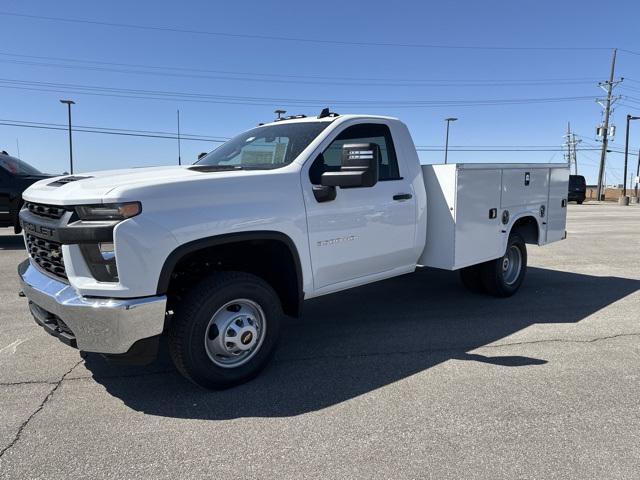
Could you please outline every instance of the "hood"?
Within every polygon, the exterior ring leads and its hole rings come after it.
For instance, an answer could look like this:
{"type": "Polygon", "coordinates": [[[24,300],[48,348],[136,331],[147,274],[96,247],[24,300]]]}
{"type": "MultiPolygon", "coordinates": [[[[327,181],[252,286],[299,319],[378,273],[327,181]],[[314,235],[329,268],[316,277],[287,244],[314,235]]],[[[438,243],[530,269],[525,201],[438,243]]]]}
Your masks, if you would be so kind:
{"type": "Polygon", "coordinates": [[[23,194],[23,199],[36,203],[60,205],[89,204],[102,203],[109,193],[120,188],[170,183],[194,177],[201,177],[202,173],[190,170],[188,166],[151,167],[92,172],[47,178],[31,185],[23,194]]]}

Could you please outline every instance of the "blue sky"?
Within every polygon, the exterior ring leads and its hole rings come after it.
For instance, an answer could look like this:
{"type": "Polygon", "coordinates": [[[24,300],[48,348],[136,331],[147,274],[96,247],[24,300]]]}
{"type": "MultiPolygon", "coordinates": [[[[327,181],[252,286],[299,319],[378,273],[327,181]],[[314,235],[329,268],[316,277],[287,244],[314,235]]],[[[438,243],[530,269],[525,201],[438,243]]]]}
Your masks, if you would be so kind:
{"type": "MultiPolygon", "coordinates": [[[[273,110],[281,106],[290,113],[317,114],[324,103],[339,113],[370,113],[396,116],[407,122],[417,145],[443,147],[445,116],[460,117],[451,129],[450,146],[539,146],[560,147],[568,120],[584,141],[580,147],[596,149],[595,130],[602,113],[594,98],[603,94],[596,82],[608,78],[611,50],[518,50],[416,47],[409,44],[508,47],[616,47],[640,52],[637,17],[640,12],[638,1],[613,1],[606,5],[593,1],[513,1],[385,2],[379,1],[181,2],[121,1],[99,2],[64,1],[56,2],[4,0],[0,12],[232,34],[217,35],[75,23],[2,15],[0,122],[19,121],[65,124],[67,117],[59,98],[74,98],[73,125],[167,132],[176,131],[176,110],[180,108],[182,133],[227,137],[274,117],[273,110]],[[560,98],[585,97],[566,102],[460,106],[423,106],[414,102],[560,98]],[[119,90],[106,97],[104,88],[145,90],[136,96],[150,96],[148,90],[212,95],[218,98],[194,96],[159,100],[135,98],[119,90]],[[346,44],[247,38],[244,34],[342,42],[346,44]],[[86,95],[86,87],[100,87],[99,95],[86,95]],[[147,67],[114,66],[89,62],[143,65],[147,67]],[[246,97],[282,99],[257,102],[246,97]],[[235,96],[241,104],[227,104],[235,96]]],[[[75,132],[74,155],[76,171],[177,163],[176,140],[75,132]]],[[[0,125],[0,148],[16,154],[18,138],[22,158],[48,173],[68,170],[67,132],[0,125]]],[[[486,152],[450,151],[450,161],[559,161],[562,152],[486,152]]],[[[640,55],[619,52],[617,74],[626,78],[615,93],[640,98],[640,55]]],[[[618,130],[612,148],[623,150],[625,114],[640,114],[640,101],[628,98],[620,100],[613,118],[618,130]]],[[[595,181],[599,151],[582,151],[578,153],[579,168],[589,182],[595,181]]],[[[182,141],[182,161],[193,162],[199,152],[214,149],[215,142],[182,141]]],[[[607,181],[621,182],[623,154],[609,154],[607,181]]],[[[429,150],[420,154],[424,162],[442,162],[443,152],[429,150]]],[[[640,124],[632,127],[631,143],[634,155],[640,145],[640,124]]]]}

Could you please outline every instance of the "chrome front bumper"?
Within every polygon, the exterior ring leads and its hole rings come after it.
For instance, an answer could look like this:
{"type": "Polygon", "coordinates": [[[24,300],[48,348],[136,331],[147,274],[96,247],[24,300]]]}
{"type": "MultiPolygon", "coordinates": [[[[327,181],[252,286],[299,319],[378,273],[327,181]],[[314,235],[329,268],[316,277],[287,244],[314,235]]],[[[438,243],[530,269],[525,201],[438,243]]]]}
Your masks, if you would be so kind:
{"type": "Polygon", "coordinates": [[[80,296],[72,286],[42,273],[27,260],[19,265],[18,271],[21,280],[22,290],[29,301],[32,314],[39,324],[62,340],[84,351],[111,354],[122,354],[127,352],[136,341],[161,334],[164,327],[167,296],[159,296],[125,299],[91,298],[80,296]]]}

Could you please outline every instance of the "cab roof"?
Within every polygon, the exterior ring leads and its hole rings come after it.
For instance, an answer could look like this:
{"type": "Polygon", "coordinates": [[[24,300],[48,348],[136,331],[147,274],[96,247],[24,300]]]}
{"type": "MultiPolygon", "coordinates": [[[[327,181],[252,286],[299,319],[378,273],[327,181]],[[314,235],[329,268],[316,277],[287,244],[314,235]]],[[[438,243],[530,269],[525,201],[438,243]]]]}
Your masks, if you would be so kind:
{"type": "Polygon", "coordinates": [[[262,123],[258,126],[265,126],[276,125],[286,123],[300,123],[323,122],[332,122],[338,119],[371,119],[398,120],[396,117],[360,114],[351,114],[339,115],[335,115],[327,116],[320,118],[317,116],[296,116],[286,117],[282,119],[269,122],[262,123]]]}

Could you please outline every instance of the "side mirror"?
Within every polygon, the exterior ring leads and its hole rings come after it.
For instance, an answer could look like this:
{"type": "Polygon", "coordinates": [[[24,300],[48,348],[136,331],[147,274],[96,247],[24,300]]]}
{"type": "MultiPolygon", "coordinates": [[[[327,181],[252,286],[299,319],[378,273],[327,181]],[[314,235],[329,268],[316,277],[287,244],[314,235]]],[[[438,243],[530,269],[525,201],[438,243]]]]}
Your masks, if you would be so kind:
{"type": "Polygon", "coordinates": [[[367,187],[372,187],[377,183],[379,174],[380,147],[374,143],[366,143],[362,144],[345,144],[342,149],[341,169],[337,172],[326,172],[321,175],[321,185],[326,186],[346,188],[367,187]]]}
{"type": "Polygon", "coordinates": [[[207,155],[207,152],[200,152],[202,153],[198,154],[197,159],[199,160],[203,158],[203,157],[207,155]]]}

